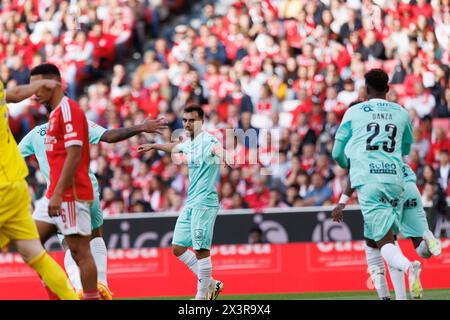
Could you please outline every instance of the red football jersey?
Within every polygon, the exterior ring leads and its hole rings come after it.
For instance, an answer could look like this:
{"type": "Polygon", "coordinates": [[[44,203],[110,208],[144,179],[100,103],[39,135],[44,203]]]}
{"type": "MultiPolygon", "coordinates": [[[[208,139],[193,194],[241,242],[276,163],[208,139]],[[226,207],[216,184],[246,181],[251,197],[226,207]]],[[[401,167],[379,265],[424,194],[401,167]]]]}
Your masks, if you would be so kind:
{"type": "Polygon", "coordinates": [[[93,201],[93,189],[89,174],[90,155],[88,125],[86,117],[84,113],[76,102],[65,96],[61,101],[58,107],[51,112],[49,120],[49,125],[46,140],[46,152],[50,168],[50,184],[46,196],[50,199],[53,194],[61,174],[67,155],[66,148],[73,146],[82,146],[82,154],[80,163],[76,171],[74,179],[71,186],[64,191],[63,196],[63,201],[93,201]]]}

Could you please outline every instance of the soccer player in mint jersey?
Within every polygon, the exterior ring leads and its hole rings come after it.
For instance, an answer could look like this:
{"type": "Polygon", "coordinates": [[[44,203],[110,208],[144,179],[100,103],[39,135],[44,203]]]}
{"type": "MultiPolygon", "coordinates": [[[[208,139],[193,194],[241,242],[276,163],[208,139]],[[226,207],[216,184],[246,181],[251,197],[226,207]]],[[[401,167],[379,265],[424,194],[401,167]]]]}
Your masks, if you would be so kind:
{"type": "MultiPolygon", "coordinates": [[[[429,229],[424,209],[421,200],[421,195],[416,184],[416,175],[405,162],[402,168],[404,176],[404,186],[405,190],[402,198],[403,207],[397,228],[401,233],[403,237],[411,239],[418,255],[426,260],[432,256],[439,256],[441,253],[441,245],[439,241],[429,229]]],[[[389,299],[390,295],[386,278],[384,264],[379,250],[373,240],[367,238],[365,248],[368,267],[373,281],[376,285],[377,293],[381,299],[389,299]]],[[[406,291],[403,272],[388,265],[395,292],[396,300],[402,300],[406,299],[406,291]]],[[[347,180],[347,185],[338,204],[333,210],[332,216],[335,221],[339,222],[343,221],[343,210],[349,197],[350,197],[354,190],[350,188],[350,184],[347,180]]],[[[415,298],[420,298],[420,295],[415,298]]]]}
{"type": "Polygon", "coordinates": [[[357,190],[364,222],[364,233],[366,238],[374,240],[387,264],[408,274],[410,290],[413,297],[421,296],[420,274],[421,266],[419,261],[411,262],[404,256],[399,247],[395,246],[394,229],[401,215],[404,187],[402,165],[402,156],[409,154],[413,138],[410,118],[408,112],[399,105],[386,101],[386,95],[389,90],[388,76],[382,69],[373,69],[365,74],[365,83],[369,100],[355,105],[347,110],[336,134],[332,154],[334,160],[343,168],[349,168],[350,174],[351,187],[357,190]]]}
{"type": "Polygon", "coordinates": [[[183,126],[188,137],[183,143],[149,144],[139,146],[138,152],[142,153],[152,150],[158,150],[166,152],[183,153],[187,159],[189,170],[189,178],[190,182],[187,199],[185,206],[176,223],[172,244],[173,253],[195,273],[198,279],[196,299],[201,300],[207,299],[214,300],[223,288],[223,284],[219,281],[212,279],[212,267],[210,251],[215,220],[219,209],[219,202],[216,184],[218,178],[221,159],[227,156],[216,137],[202,130],[204,112],[199,106],[191,106],[184,109],[183,116],[183,126]],[[193,246],[195,253],[188,249],[193,246]]]}
{"type": "MultiPolygon", "coordinates": [[[[110,300],[112,297],[108,288],[107,277],[107,249],[103,237],[103,216],[100,204],[98,182],[93,172],[89,170],[89,174],[94,190],[94,200],[90,207],[92,234],[90,244],[92,254],[97,268],[99,292],[103,300],[110,300]]],[[[111,143],[122,141],[143,132],[152,133],[159,133],[159,130],[166,127],[164,119],[151,120],[147,119],[141,124],[127,128],[121,128],[108,130],[88,120],[89,144],[97,144],[101,141],[111,143]]],[[[48,187],[50,170],[45,149],[45,140],[48,127],[48,123],[34,127],[19,143],[19,150],[24,158],[35,154],[41,171],[46,181],[48,187]]],[[[79,271],[78,267],[72,257],[70,250],[66,250],[65,258],[64,262],[66,271],[75,289],[80,293],[82,288],[79,271]]],[[[53,224],[55,223],[48,215],[48,199],[44,196],[36,205],[35,211],[33,214],[33,220],[53,224]]],[[[47,239],[41,239],[45,242],[47,239]]]]}

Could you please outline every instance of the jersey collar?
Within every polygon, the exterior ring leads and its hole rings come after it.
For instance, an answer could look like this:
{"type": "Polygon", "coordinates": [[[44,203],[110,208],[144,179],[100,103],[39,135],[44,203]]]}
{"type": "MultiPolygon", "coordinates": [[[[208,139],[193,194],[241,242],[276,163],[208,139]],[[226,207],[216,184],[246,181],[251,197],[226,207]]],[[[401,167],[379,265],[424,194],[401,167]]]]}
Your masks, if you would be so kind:
{"type": "Polygon", "coordinates": [[[63,103],[64,102],[68,100],[68,97],[67,96],[63,96],[57,107],[53,110],[52,111],[50,114],[50,116],[52,116],[54,112],[60,108],[63,103]]]}
{"type": "Polygon", "coordinates": [[[203,129],[193,140],[190,140],[193,142],[200,138],[204,133],[203,129]]]}

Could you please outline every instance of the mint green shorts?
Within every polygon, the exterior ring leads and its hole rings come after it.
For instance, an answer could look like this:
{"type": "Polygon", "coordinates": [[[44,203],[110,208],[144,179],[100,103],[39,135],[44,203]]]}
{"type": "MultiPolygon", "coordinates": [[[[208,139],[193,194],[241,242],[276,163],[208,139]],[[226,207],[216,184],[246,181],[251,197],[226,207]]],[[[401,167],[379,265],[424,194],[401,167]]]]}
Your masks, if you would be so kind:
{"type": "Polygon", "coordinates": [[[403,199],[403,210],[401,214],[400,221],[400,231],[404,238],[410,238],[415,237],[422,238],[424,231],[429,230],[428,224],[421,200],[421,195],[415,183],[413,182],[409,182],[405,184],[405,191],[403,199]]]}
{"type": "Polygon", "coordinates": [[[375,241],[379,241],[385,237],[389,230],[393,229],[394,234],[398,232],[398,227],[401,215],[403,194],[403,187],[399,185],[389,184],[374,183],[358,186],[357,189],[358,197],[364,222],[364,237],[375,241]]]}
{"type": "Polygon", "coordinates": [[[103,224],[103,215],[100,202],[99,195],[100,194],[96,193],[94,195],[94,200],[91,204],[90,208],[91,220],[91,224],[92,230],[94,230],[102,226],[103,224]]]}
{"type": "Polygon", "coordinates": [[[215,221],[220,207],[213,207],[200,209],[194,208],[189,208],[185,207],[182,211],[176,222],[172,244],[184,247],[192,247],[196,250],[205,249],[209,250],[211,246],[215,221]]]}

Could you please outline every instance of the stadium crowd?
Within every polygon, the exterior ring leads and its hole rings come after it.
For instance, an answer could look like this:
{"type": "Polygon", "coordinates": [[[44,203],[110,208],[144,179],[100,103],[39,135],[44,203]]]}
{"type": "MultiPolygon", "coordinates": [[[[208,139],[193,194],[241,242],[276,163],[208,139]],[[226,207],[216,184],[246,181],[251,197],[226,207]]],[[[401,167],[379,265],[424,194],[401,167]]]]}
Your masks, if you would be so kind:
{"type": "MultiPolygon", "coordinates": [[[[177,25],[171,33],[162,33],[159,27],[160,9],[167,5],[165,1],[78,0],[78,9],[71,8],[70,1],[2,0],[0,15],[0,79],[9,87],[27,82],[30,68],[45,61],[54,63],[61,69],[69,97],[76,98],[89,119],[107,128],[114,128],[140,123],[147,117],[166,117],[170,127],[159,136],[142,135],[117,144],[103,144],[91,147],[91,166],[100,183],[102,205],[105,215],[115,215],[125,212],[181,210],[188,185],[188,168],[173,163],[170,156],[155,152],[140,156],[136,150],[138,145],[152,140],[161,142],[170,140],[172,131],[182,128],[181,111],[186,104],[200,104],[205,110],[205,130],[225,136],[225,129],[254,129],[258,134],[258,145],[251,145],[247,139],[227,139],[223,142],[236,159],[246,159],[253,150],[258,156],[257,164],[245,162],[231,167],[222,167],[218,188],[222,209],[252,208],[257,211],[270,207],[294,207],[324,205],[338,202],[348,173],[334,164],[330,156],[334,136],[345,111],[353,101],[365,99],[364,73],[371,68],[383,68],[390,76],[392,85],[387,99],[400,103],[409,110],[414,128],[414,146],[408,161],[416,173],[424,204],[429,205],[450,194],[449,182],[450,122],[450,0],[386,1],[382,0],[318,1],[296,0],[237,0],[220,11],[214,2],[204,6],[200,16],[186,25],[177,25]],[[141,57],[141,64],[129,71],[137,52],[141,57]]],[[[30,99],[10,107],[11,127],[18,141],[35,125],[45,121],[47,110],[30,99]]],[[[31,158],[29,179],[35,198],[42,196],[46,184],[31,158]]]]}

